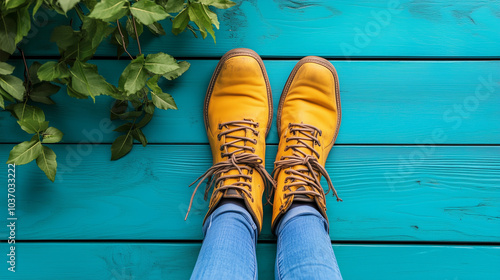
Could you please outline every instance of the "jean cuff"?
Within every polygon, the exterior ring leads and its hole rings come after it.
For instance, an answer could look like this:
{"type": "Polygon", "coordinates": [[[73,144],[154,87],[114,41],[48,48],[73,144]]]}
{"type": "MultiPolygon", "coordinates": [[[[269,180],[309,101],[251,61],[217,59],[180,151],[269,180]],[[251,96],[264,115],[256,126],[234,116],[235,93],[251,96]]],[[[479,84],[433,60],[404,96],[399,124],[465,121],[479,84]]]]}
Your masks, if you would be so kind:
{"type": "Polygon", "coordinates": [[[204,238],[211,225],[213,220],[224,213],[231,212],[240,214],[244,218],[244,222],[248,229],[253,233],[252,235],[255,243],[257,242],[258,232],[258,228],[249,212],[244,208],[236,204],[232,203],[227,203],[217,207],[207,219],[203,226],[203,230],[204,238]]]}
{"type": "Polygon", "coordinates": [[[325,218],[321,215],[317,209],[311,206],[307,205],[302,205],[289,209],[287,212],[279,222],[279,223],[276,229],[276,233],[278,236],[284,226],[291,220],[297,217],[302,216],[307,216],[309,215],[314,216],[321,220],[324,226],[327,233],[329,232],[329,225],[325,218]]]}

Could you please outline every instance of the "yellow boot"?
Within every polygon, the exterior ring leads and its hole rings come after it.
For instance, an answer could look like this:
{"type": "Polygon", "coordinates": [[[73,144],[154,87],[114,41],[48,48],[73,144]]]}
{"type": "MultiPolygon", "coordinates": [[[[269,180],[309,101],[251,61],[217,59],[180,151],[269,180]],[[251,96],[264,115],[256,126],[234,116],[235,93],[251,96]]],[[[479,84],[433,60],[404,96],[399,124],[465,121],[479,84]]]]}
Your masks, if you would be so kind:
{"type": "Polygon", "coordinates": [[[209,85],[206,95],[204,109],[204,121],[213,156],[213,166],[193,183],[200,180],[194,191],[189,208],[190,209],[196,191],[204,179],[208,178],[205,194],[205,201],[212,186],[213,192],[210,200],[209,209],[204,221],[215,210],[222,198],[242,199],[247,209],[254,219],[260,231],[262,227],[263,210],[262,203],[262,195],[266,186],[271,187],[272,179],[265,169],[265,139],[270,129],[272,117],[272,99],[270,85],[263,62],[257,53],[248,49],[235,49],[228,52],[222,57],[215,70],[209,85]]]}
{"type": "Polygon", "coordinates": [[[325,194],[320,184],[320,179],[323,175],[328,183],[328,192],[332,190],[336,197],[337,194],[324,167],[328,155],[336,139],[340,125],[341,117],[341,112],[338,77],[335,68],[326,60],[322,58],[309,56],[300,60],[292,71],[285,85],[279,104],[277,118],[277,124],[280,142],[275,164],[274,177],[276,184],[274,195],[272,226],[273,233],[278,223],[294,201],[310,202],[315,204],[327,221],[325,194]]]}

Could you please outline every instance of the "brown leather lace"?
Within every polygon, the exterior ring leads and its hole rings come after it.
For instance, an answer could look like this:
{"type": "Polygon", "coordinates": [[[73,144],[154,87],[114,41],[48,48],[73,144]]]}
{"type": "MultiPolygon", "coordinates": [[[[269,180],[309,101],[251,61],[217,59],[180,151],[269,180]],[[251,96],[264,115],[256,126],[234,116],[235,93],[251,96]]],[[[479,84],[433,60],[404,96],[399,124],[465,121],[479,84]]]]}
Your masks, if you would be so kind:
{"type": "Polygon", "coordinates": [[[259,123],[249,120],[243,120],[239,121],[235,121],[219,124],[219,129],[227,128],[217,136],[219,141],[224,136],[225,143],[220,146],[221,154],[222,158],[227,157],[227,160],[216,163],[190,185],[189,187],[198,182],[193,192],[185,219],[187,218],[191,208],[195,194],[203,181],[208,178],[204,195],[204,199],[207,200],[209,191],[215,185],[213,196],[222,191],[229,189],[233,189],[241,191],[247,195],[254,202],[251,192],[252,188],[252,175],[254,170],[258,172],[263,179],[268,193],[271,192],[274,185],[274,181],[262,164],[263,160],[258,156],[254,154],[255,148],[247,146],[247,141],[256,146],[258,140],[247,137],[234,135],[234,132],[249,130],[257,137],[260,133],[255,129],[259,127],[259,123]],[[239,181],[229,185],[223,185],[226,179],[241,179],[239,181]],[[232,170],[238,170],[239,174],[229,175],[221,175],[232,170]],[[229,147],[236,149],[234,151],[228,152],[229,147]],[[247,174],[243,173],[243,169],[247,171],[247,174]],[[238,143],[243,141],[243,145],[238,143]]]}
{"type": "Polygon", "coordinates": [[[322,135],[322,131],[312,125],[304,124],[295,124],[289,123],[289,132],[294,135],[286,139],[286,142],[293,141],[297,141],[297,144],[289,145],[285,147],[285,151],[292,149],[294,154],[290,156],[284,156],[279,160],[275,162],[275,166],[274,175],[276,180],[281,170],[288,169],[284,171],[288,176],[285,179],[285,183],[291,181],[283,187],[286,190],[290,190],[291,187],[298,187],[306,185],[312,187],[313,190],[296,190],[285,193],[285,198],[295,195],[310,195],[324,199],[331,189],[338,202],[343,200],[339,197],[325,168],[318,161],[320,154],[314,148],[315,145],[322,146],[317,137],[322,135]],[[324,176],[328,184],[328,191],[325,193],[320,183],[321,174],[324,176]],[[315,156],[307,154],[298,148],[306,148],[312,152],[315,156]],[[292,167],[303,164],[306,168],[302,168],[294,170],[292,167]],[[308,144],[306,141],[311,142],[312,145],[308,144]]]}

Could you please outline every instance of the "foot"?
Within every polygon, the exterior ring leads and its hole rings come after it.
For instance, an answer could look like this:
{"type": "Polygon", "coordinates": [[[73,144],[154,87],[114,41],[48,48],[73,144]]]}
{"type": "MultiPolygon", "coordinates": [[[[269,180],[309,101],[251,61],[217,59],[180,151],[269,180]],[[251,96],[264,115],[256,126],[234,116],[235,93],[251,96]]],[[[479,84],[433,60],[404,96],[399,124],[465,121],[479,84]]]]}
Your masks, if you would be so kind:
{"type": "Polygon", "coordinates": [[[247,209],[254,219],[260,230],[262,226],[263,209],[262,204],[262,196],[266,186],[270,187],[272,179],[265,169],[265,139],[270,128],[272,116],[272,101],[270,85],[264,65],[258,54],[248,49],[234,49],[224,55],[217,66],[210,82],[205,99],[204,114],[205,125],[212,152],[214,165],[204,174],[200,178],[192,197],[190,207],[196,191],[203,180],[208,178],[205,194],[205,200],[211,187],[213,187],[213,192],[210,200],[209,209],[205,219],[211,214],[220,203],[222,199],[235,199],[242,200],[247,209]]]}
{"type": "Polygon", "coordinates": [[[320,183],[321,176],[325,177],[328,184],[328,192],[332,190],[334,195],[338,197],[329,176],[324,167],[327,157],[336,139],[340,125],[341,117],[341,111],[338,78],[335,68],[326,60],[322,58],[309,56],[300,60],[292,71],[284,88],[280,101],[277,118],[277,123],[280,140],[275,165],[274,178],[276,182],[273,207],[272,227],[273,233],[280,219],[288,210],[293,202],[310,203],[316,207],[327,221],[325,193],[320,183]]]}

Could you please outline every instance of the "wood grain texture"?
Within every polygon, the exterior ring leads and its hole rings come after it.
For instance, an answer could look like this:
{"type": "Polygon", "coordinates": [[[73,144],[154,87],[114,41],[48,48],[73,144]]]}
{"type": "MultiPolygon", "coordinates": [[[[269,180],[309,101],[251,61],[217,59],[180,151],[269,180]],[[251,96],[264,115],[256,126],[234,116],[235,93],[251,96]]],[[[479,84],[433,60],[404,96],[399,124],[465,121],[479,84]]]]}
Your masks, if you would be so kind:
{"type": "MultiPolygon", "coordinates": [[[[212,158],[208,145],[153,145],[146,148],[136,145],[131,153],[119,161],[110,162],[110,145],[52,145],[58,157],[58,172],[55,183],[51,183],[34,163],[16,167],[16,192],[17,214],[20,220],[17,235],[18,240],[57,239],[159,239],[202,240],[201,224],[208,207],[201,190],[196,195],[189,218],[183,221],[193,189],[186,187],[211,166],[212,158]]],[[[419,147],[389,146],[338,146],[333,149],[326,166],[338,191],[344,202],[337,203],[331,194],[327,196],[332,240],[394,240],[500,242],[500,212],[498,205],[500,198],[500,147],[430,147],[428,152],[419,147]]],[[[265,209],[264,225],[260,239],[275,239],[270,230],[271,209],[268,205],[265,209]]],[[[268,170],[272,167],[277,146],[268,146],[266,159],[268,170]]],[[[0,145],[0,157],[6,158],[11,145],[0,145]]],[[[7,209],[7,199],[0,199],[0,209],[7,209]]],[[[0,235],[7,236],[7,227],[0,227],[0,235]]],[[[6,165],[2,165],[2,174],[7,174],[6,165]]]]}
{"type": "MultiPolygon", "coordinates": [[[[384,144],[389,143],[426,144],[500,144],[500,109],[500,61],[413,61],[409,62],[391,61],[332,61],[338,72],[340,84],[343,116],[337,144],[368,143],[384,144]]],[[[172,93],[180,110],[157,111],[154,118],[144,131],[150,143],[208,143],[203,122],[202,106],[207,86],[217,61],[213,60],[192,61],[191,69],[183,76],[172,83],[165,82],[161,85],[166,92],[172,93]]],[[[83,101],[68,97],[64,89],[53,98],[58,103],[53,106],[43,106],[50,124],[60,129],[65,134],[63,141],[69,143],[91,142],[110,143],[119,135],[109,129],[109,110],[112,103],[108,97],[97,97],[96,104],[90,99],[83,101]]],[[[265,61],[274,97],[275,115],[283,86],[296,61],[265,61]]],[[[0,112],[0,124],[4,132],[0,136],[0,142],[21,142],[30,138],[7,112],[0,112]]],[[[117,84],[119,76],[128,61],[95,61],[104,76],[111,82],[117,84]]],[[[274,120],[267,142],[278,143],[276,125],[274,120]]],[[[17,71],[22,75],[22,65],[18,63],[17,71]]],[[[118,122],[111,125],[117,127],[118,122]]]]}
{"type": "MultiPolygon", "coordinates": [[[[146,52],[166,52],[175,56],[192,57],[219,57],[230,49],[238,47],[247,47],[255,50],[263,56],[280,57],[315,55],[337,57],[493,57],[499,58],[500,40],[500,10],[498,0],[480,1],[457,1],[447,0],[415,1],[411,0],[357,1],[344,0],[340,1],[321,0],[317,1],[257,0],[248,1],[236,0],[238,4],[233,8],[218,12],[221,29],[216,32],[217,44],[209,37],[205,40],[197,39],[188,31],[176,37],[170,32],[171,26],[170,19],[162,22],[168,35],[158,38],[146,37],[141,40],[142,49],[146,52]]],[[[41,11],[27,40],[27,45],[23,46],[27,55],[50,56],[59,55],[55,43],[49,41],[53,28],[61,23],[68,24],[70,19],[45,11],[41,11]]],[[[112,45],[105,43],[96,54],[100,56],[116,56],[116,50],[112,45]]],[[[80,22],[74,14],[70,12],[75,29],[80,22]]],[[[136,44],[130,43],[130,53],[137,54],[136,44]]]]}
{"type": "MultiPolygon", "coordinates": [[[[200,244],[166,243],[150,243],[146,244],[132,243],[17,243],[16,250],[18,260],[15,274],[4,269],[0,271],[1,279],[23,279],[117,279],[188,279],[196,262],[200,244]]],[[[394,245],[334,245],[333,246],[340,269],[344,279],[368,279],[382,279],[387,280],[404,278],[405,279],[498,279],[500,275],[497,265],[500,261],[500,247],[486,246],[416,246],[394,245]]],[[[272,244],[258,244],[257,249],[259,279],[274,279],[274,269],[276,246],[272,244]]],[[[7,244],[1,246],[6,250],[7,244]]]]}

